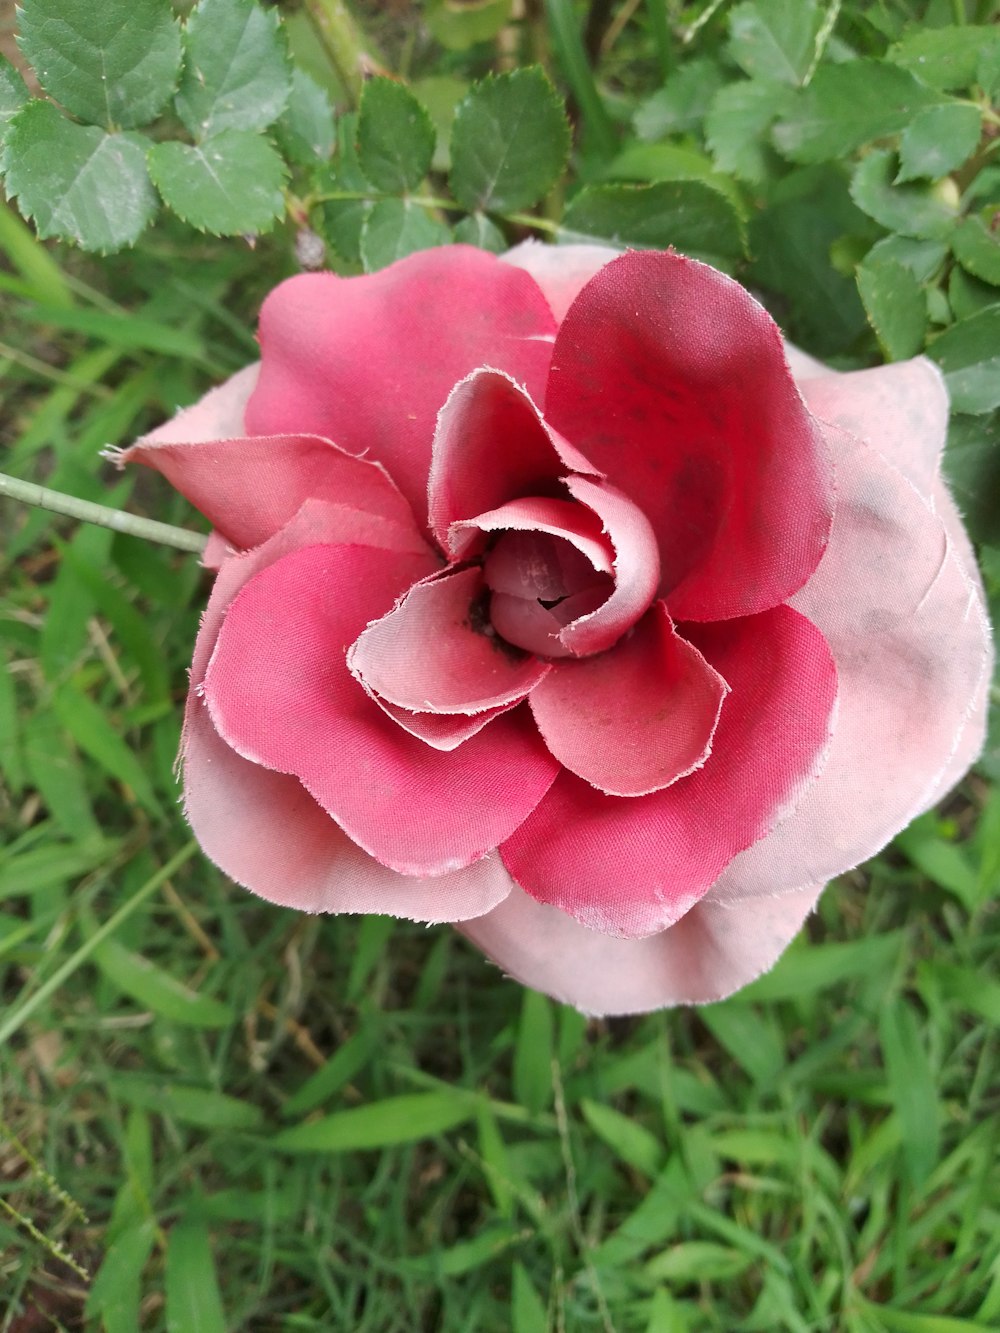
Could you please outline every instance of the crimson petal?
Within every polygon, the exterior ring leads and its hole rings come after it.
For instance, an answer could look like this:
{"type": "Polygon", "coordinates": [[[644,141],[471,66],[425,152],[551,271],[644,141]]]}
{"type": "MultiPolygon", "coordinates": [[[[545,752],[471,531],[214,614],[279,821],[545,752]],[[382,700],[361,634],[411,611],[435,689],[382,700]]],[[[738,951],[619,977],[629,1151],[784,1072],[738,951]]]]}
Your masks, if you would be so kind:
{"type": "Polygon", "coordinates": [[[608,651],[582,660],[557,662],[548,676],[535,687],[528,702],[547,747],[566,768],[605,794],[626,797],[642,796],[661,789],[696,770],[707,760],[728,685],[693,646],[677,635],[662,603],[654,605],[627,636],[608,651]]]}
{"type": "Polygon", "coordinates": [[[511,375],[536,396],[543,391],[555,321],[536,283],[526,274],[473,247],[451,246],[419,252],[373,274],[344,278],[329,273],[298,275],[281,284],[265,301],[260,317],[261,367],[258,385],[248,404],[246,418],[250,433],[270,435],[299,430],[329,438],[350,452],[384,462],[422,522],[426,512],[427,486],[436,417],[454,385],[478,366],[491,365],[511,375]]]}
{"type": "Polygon", "coordinates": [[[532,896],[568,912],[589,928],[624,937],[642,937],[673,924],[699,900],[737,852],[764,836],[797,801],[822,767],[836,694],[836,670],[823,636],[806,617],[786,606],[743,619],[683,628],[684,634],[731,687],[716,730],[713,757],[699,770],[659,792],[626,800],[605,795],[564,771],[543,801],[501,848],[512,877],[532,896]]]}
{"type": "Polygon", "coordinates": [[[558,767],[540,741],[529,717],[516,711],[499,718],[452,753],[441,753],[407,733],[380,710],[346,668],[345,649],[371,619],[383,615],[405,589],[427,572],[426,560],[358,546],[313,546],[291,553],[248,581],[229,608],[204,682],[204,695],[217,731],[239,754],[276,771],[293,773],[354,841],[382,864],[407,875],[434,875],[460,869],[487,853],[516,828],[548,789],[558,767]]]}
{"type": "Polygon", "coordinates": [[[648,515],[659,542],[662,570],[661,590],[675,619],[711,620],[748,615],[779,605],[801,586],[816,567],[827,540],[832,510],[832,482],[822,437],[799,396],[785,362],[780,335],[769,315],[733,280],[703,264],[672,253],[630,252],[610,262],[586,285],[569,310],[557,334],[545,406],[547,419],[648,515]]]}

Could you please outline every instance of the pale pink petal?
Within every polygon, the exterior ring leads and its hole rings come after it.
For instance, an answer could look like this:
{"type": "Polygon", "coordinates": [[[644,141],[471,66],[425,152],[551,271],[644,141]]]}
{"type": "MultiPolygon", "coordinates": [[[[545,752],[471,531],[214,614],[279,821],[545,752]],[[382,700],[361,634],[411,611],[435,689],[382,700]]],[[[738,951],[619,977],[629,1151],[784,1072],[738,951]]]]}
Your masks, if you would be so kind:
{"type": "Polygon", "coordinates": [[[588,457],[649,518],[660,546],[661,590],[675,619],[713,620],[750,614],[779,604],[804,583],[816,567],[827,540],[832,510],[832,475],[820,431],[801,400],[785,362],[781,337],[769,315],[740,285],[710,267],[674,253],[630,252],[608,263],[581,292],[558,329],[545,404],[546,419],[588,457]]]}
{"type": "Polygon", "coordinates": [[[353,675],[372,693],[401,708],[416,712],[443,714],[475,714],[520,701],[548,673],[548,665],[499,641],[483,617],[481,606],[488,593],[479,567],[470,567],[417,583],[387,615],[367,626],[348,653],[347,664],[353,675]]]}
{"type": "Polygon", "coordinates": [[[348,451],[384,463],[422,522],[426,512],[427,486],[436,417],[454,385],[479,366],[490,365],[512,376],[535,396],[542,394],[555,324],[544,298],[530,276],[471,246],[451,246],[419,252],[373,274],[343,278],[328,273],[298,275],[281,284],[266,299],[260,317],[261,375],[247,408],[247,429],[253,434],[312,433],[331,439],[348,451]]]}
{"type": "Polygon", "coordinates": [[[978,749],[983,735],[985,684],[991,670],[992,646],[980,586],[970,577],[968,545],[951,533],[908,481],[873,448],[828,426],[838,463],[838,506],[830,547],[814,576],[793,602],[822,629],[836,660],[840,683],[837,724],[825,769],[783,824],[733,860],[710,893],[713,901],[729,901],[790,891],[805,879],[822,882],[872,856],[956,779],[978,749]]]}
{"type": "Polygon", "coordinates": [[[608,651],[582,660],[558,662],[533,691],[528,702],[546,745],[565,768],[606,794],[625,797],[642,796],[661,789],[699,768],[707,758],[728,685],[693,646],[677,635],[662,603],[656,603],[634,627],[630,634],[608,651]]]}
{"type": "Polygon", "coordinates": [[[618,257],[621,250],[599,245],[576,244],[554,246],[529,238],[502,255],[502,261],[529,272],[545,295],[557,321],[561,322],[570,306],[584,286],[609,261],[618,257]]]}
{"type": "Polygon", "coordinates": [[[498,508],[509,501],[526,496],[551,494],[557,480],[569,471],[599,476],[583,456],[547,425],[525,389],[504,373],[483,367],[455,385],[439,415],[435,434],[428,487],[429,524],[441,548],[459,554],[449,529],[454,522],[498,508]]]}
{"type": "Polygon", "coordinates": [[[253,363],[238,371],[222,384],[208,391],[198,402],[177,412],[173,417],[153,431],[142,437],[140,443],[149,445],[175,442],[194,443],[237,437],[245,434],[245,412],[247,403],[256,385],[259,372],[259,363],[253,363]]]}
{"type": "Polygon", "coordinates": [[[614,551],[614,590],[598,609],[571,622],[560,632],[560,640],[574,655],[584,655],[602,651],[612,646],[628,628],[635,624],[652,602],[659,584],[660,572],[656,535],[641,509],[613,486],[580,477],[570,477],[564,482],[575,499],[595,513],[614,551]]]}
{"type": "Polygon", "coordinates": [[[371,697],[385,713],[407,732],[438,750],[451,751],[475,735],[496,718],[516,707],[521,700],[483,710],[473,715],[457,714],[439,714],[407,710],[391,703],[373,692],[371,697]]]}
{"type": "Polygon", "coordinates": [[[816,416],[870,443],[904,474],[925,498],[931,497],[939,473],[940,459],[945,443],[948,421],[948,398],[941,371],[929,359],[923,357],[845,374],[829,374],[804,381],[800,386],[806,402],[816,416]]]}
{"type": "Polygon", "coordinates": [[[532,896],[566,911],[589,928],[628,938],[652,934],[677,921],[702,897],[736,853],[764,836],[803,795],[822,767],[829,740],[836,689],[836,671],[822,634],[804,616],[786,606],[743,619],[683,627],[683,632],[731,688],[721,712],[709,761],[692,774],[653,794],[625,799],[605,795],[564,770],[541,803],[500,849],[511,876],[532,896]]]}
{"type": "Polygon", "coordinates": [[[459,869],[489,852],[523,820],[551,784],[557,768],[523,708],[500,717],[451,753],[442,753],[410,735],[383,713],[346,669],[345,650],[370,620],[385,613],[403,591],[428,571],[422,558],[357,546],[313,546],[292,553],[249,580],[228,609],[204,683],[204,692],[215,727],[233,750],[266,767],[294,774],[355,842],[383,864],[408,875],[433,875],[459,869]]]}
{"type": "Polygon", "coordinates": [[[141,463],[158,471],[205,515],[222,536],[237,547],[247,549],[268,539],[290,520],[308,498],[333,502],[389,521],[409,531],[412,549],[427,549],[408,504],[384,468],[374,462],[352,456],[324,439],[305,434],[221,439],[193,444],[142,440],[121,454],[121,463],[141,463]]]}
{"type": "Polygon", "coordinates": [[[465,534],[501,532],[505,530],[539,532],[564,539],[582,553],[597,571],[610,573],[614,563],[614,552],[610,543],[604,538],[601,520],[589,509],[561,498],[524,497],[509,501],[496,510],[480,513],[468,519],[455,522],[449,535],[448,544],[457,558],[466,558],[474,549],[465,534]]]}
{"type": "Polygon", "coordinates": [[[636,1014],[674,1005],[711,1003],[725,998],[771,968],[817,904],[823,886],[809,884],[786,896],[727,907],[702,901],[666,931],[640,939],[619,939],[590,930],[566,914],[536,901],[515,886],[507,898],[493,911],[461,924],[457,928],[505,972],[522,983],[593,1016],[636,1014]]]}

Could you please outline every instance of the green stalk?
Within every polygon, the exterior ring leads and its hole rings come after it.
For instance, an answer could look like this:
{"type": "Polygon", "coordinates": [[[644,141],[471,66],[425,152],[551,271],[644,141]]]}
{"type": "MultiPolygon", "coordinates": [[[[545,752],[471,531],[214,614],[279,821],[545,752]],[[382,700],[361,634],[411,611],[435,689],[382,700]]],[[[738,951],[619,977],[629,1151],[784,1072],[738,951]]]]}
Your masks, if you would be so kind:
{"type": "Polygon", "coordinates": [[[202,553],[208,538],[203,534],[128,513],[106,506],[76,498],[61,492],[0,473],[0,498],[9,498],[73,518],[192,553],[202,553]]]}
{"type": "Polygon", "coordinates": [[[344,0],[305,0],[305,7],[309,20],[349,97],[352,107],[357,107],[365,78],[380,69],[380,63],[371,50],[366,37],[344,0]]]}

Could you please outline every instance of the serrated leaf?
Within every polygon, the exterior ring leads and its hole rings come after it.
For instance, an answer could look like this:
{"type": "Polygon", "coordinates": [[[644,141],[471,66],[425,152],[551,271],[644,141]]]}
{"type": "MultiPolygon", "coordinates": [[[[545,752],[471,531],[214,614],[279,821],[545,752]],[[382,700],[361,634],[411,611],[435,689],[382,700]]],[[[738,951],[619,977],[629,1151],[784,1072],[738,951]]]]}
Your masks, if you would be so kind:
{"type": "Polygon", "coordinates": [[[968,159],[977,148],[981,133],[981,112],[977,107],[961,102],[928,108],[919,113],[905,130],[900,141],[900,169],[896,179],[897,183],[919,179],[938,180],[953,171],[968,159]]]}
{"type": "Polygon", "coordinates": [[[223,1306],[207,1227],[199,1221],[184,1221],[173,1226],[168,1237],[164,1279],[167,1333],[225,1333],[228,1326],[223,1306]]]}
{"type": "Polygon", "coordinates": [[[2,144],[8,123],[27,102],[29,95],[28,90],[19,72],[6,60],[0,55],[0,144],[2,144]]]}
{"type": "Polygon", "coordinates": [[[705,119],[706,142],[719,170],[733,174],[744,180],[756,183],[766,179],[771,162],[778,161],[766,136],[772,123],[785,109],[789,101],[789,92],[785,87],[759,82],[736,82],[721,89],[712,102],[705,119]]]}
{"type": "Polygon", "coordinates": [[[922,289],[911,271],[900,263],[890,259],[874,260],[866,259],[857,270],[857,282],[862,301],[886,358],[891,361],[902,360],[915,355],[922,349],[927,325],[927,303],[922,289]]]}
{"type": "Polygon", "coordinates": [[[882,238],[869,252],[866,258],[873,261],[894,260],[910,271],[919,283],[927,283],[934,277],[948,254],[948,246],[944,241],[925,240],[895,235],[882,238]]]}
{"type": "Polygon", "coordinates": [[[962,320],[971,316],[990,305],[996,304],[1000,297],[995,287],[980,281],[966,272],[960,265],[956,264],[952,268],[948,281],[947,301],[952,315],[944,322],[949,324],[956,320],[962,320]]]}
{"type": "Polygon", "coordinates": [[[274,130],[287,157],[298,165],[309,166],[329,160],[337,143],[334,113],[326,92],[305,72],[295,66],[292,72],[291,90],[285,109],[274,130]]]}
{"type": "Polygon", "coordinates": [[[383,199],[374,204],[364,221],[360,237],[360,254],[366,272],[373,272],[415,252],[449,243],[452,235],[446,225],[433,218],[426,210],[409,200],[397,199],[383,199]]]}
{"type": "Polygon", "coordinates": [[[571,139],[563,102],[544,72],[536,66],[488,78],[474,86],[458,107],[452,131],[450,185],[455,198],[468,212],[487,211],[512,212],[527,208],[544,196],[560,177],[566,165],[571,139]]]}
{"type": "Polygon", "coordinates": [[[952,241],[953,252],[963,268],[975,277],[996,286],[1000,286],[1000,231],[995,230],[993,225],[998,217],[997,211],[991,208],[986,216],[975,216],[967,218],[956,231],[952,241]]]}
{"type": "Polygon", "coordinates": [[[228,130],[263,130],[273,123],[284,108],[291,87],[291,72],[276,10],[265,10],[254,0],[200,0],[187,22],[184,33],[184,69],[175,104],[183,124],[201,142],[228,130]]]}
{"type": "Polygon", "coordinates": [[[735,7],[730,16],[730,53],[743,70],[752,77],[795,86],[801,83],[813,60],[817,35],[822,24],[823,15],[814,0],[753,0],[735,7]]]}
{"type": "Polygon", "coordinates": [[[115,987],[144,1007],[173,1022],[186,1026],[209,1029],[231,1026],[235,1021],[235,1014],[229,1006],[210,996],[202,995],[186,986],[142,955],[132,952],[115,939],[110,938],[102,941],[93,951],[94,961],[115,987]]]}
{"type": "Polygon", "coordinates": [[[966,415],[954,414],[949,424],[947,443],[942,463],[942,469],[971,536],[976,543],[1000,546],[1000,447],[998,443],[999,418],[995,415],[966,415]]]}
{"type": "Polygon", "coordinates": [[[984,55],[1000,50],[1000,28],[984,25],[965,25],[926,29],[916,29],[902,38],[888,53],[889,60],[915,75],[924,83],[941,90],[966,89],[976,80],[979,64],[984,55]]]}
{"type": "Polygon", "coordinates": [[[773,131],[773,141],[780,152],[792,162],[811,163],[839,159],[867,142],[903,131],[918,111],[941,100],[940,96],[899,66],[872,59],[857,59],[841,64],[821,66],[808,87],[801,90],[773,131]]]}
{"type": "Polygon", "coordinates": [[[477,213],[462,218],[453,229],[454,240],[458,243],[469,244],[496,254],[503,254],[508,247],[508,242],[498,227],[485,214],[477,213]]]}
{"type": "Polygon", "coordinates": [[[20,45],[46,92],[82,120],[112,128],[132,128],[147,124],[162,110],[176,87],[181,57],[180,33],[168,0],[42,0],[26,0],[20,12],[20,45]]]}
{"type": "Polygon", "coordinates": [[[731,203],[722,193],[703,181],[683,180],[646,186],[606,185],[585,188],[573,200],[565,213],[560,240],[599,239],[625,246],[662,249],[672,246],[688,254],[716,261],[734,258],[743,253],[745,243],[741,221],[731,203]]]}
{"type": "Polygon", "coordinates": [[[397,1096],[339,1112],[315,1121],[310,1121],[281,1132],[271,1140],[271,1146],[277,1150],[291,1152],[338,1152],[379,1148],[411,1142],[444,1133],[473,1118],[477,1107],[476,1098],[456,1090],[446,1093],[422,1093],[397,1096]]]}
{"type": "Polygon", "coordinates": [[[379,190],[392,194],[400,194],[418,187],[430,168],[434,153],[436,134],[428,112],[403,85],[389,78],[373,78],[364,85],[360,102],[357,130],[357,162],[365,177],[379,190]]]}
{"type": "Polygon", "coordinates": [[[680,135],[698,130],[712,100],[726,81],[722,70],[714,60],[699,58],[686,62],[667,78],[662,88],[640,103],[632,120],[636,133],[641,140],[653,141],[671,135],[680,135]]]}
{"type": "Polygon", "coordinates": [[[57,237],[75,242],[85,249],[109,254],[135,242],[156,213],[157,201],[149,180],[146,162],[149,141],[136,133],[109,133],[95,126],[81,126],[67,120],[51,103],[33,99],[10,122],[5,143],[6,190],[11,197],[16,197],[22,214],[33,221],[40,238],[57,237]]]}
{"type": "Polygon", "coordinates": [[[954,411],[961,413],[981,414],[1000,406],[1000,303],[953,325],[929,346],[928,355],[937,362],[944,374],[954,411]]]}
{"type": "Polygon", "coordinates": [[[156,143],[148,157],[150,175],[168,206],[193,227],[218,235],[268,232],[285,207],[281,187],[286,173],[283,161],[265,137],[252,131],[226,130],[202,144],[193,146],[177,142],[156,143]]]}
{"type": "Polygon", "coordinates": [[[893,183],[897,170],[897,155],[887,150],[873,150],[859,163],[852,178],[850,190],[851,197],[862,210],[888,230],[907,236],[930,239],[944,239],[953,229],[957,219],[957,207],[946,194],[937,187],[913,183],[898,185],[893,183]]]}

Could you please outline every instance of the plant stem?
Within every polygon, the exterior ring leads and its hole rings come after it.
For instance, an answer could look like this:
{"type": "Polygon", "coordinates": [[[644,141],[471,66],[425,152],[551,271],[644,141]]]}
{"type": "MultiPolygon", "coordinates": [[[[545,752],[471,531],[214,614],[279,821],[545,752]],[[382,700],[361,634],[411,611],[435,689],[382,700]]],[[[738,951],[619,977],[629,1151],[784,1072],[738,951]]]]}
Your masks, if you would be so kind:
{"type": "Polygon", "coordinates": [[[366,77],[381,70],[380,63],[371,50],[365,35],[344,0],[305,0],[305,8],[311,23],[354,107],[358,105],[361,89],[366,77]]]}
{"type": "Polygon", "coordinates": [[[0,473],[0,496],[36,506],[86,522],[92,523],[124,533],[193,553],[201,553],[205,547],[208,538],[200,533],[131,514],[114,508],[83,500],[64,493],[0,473]]]}

